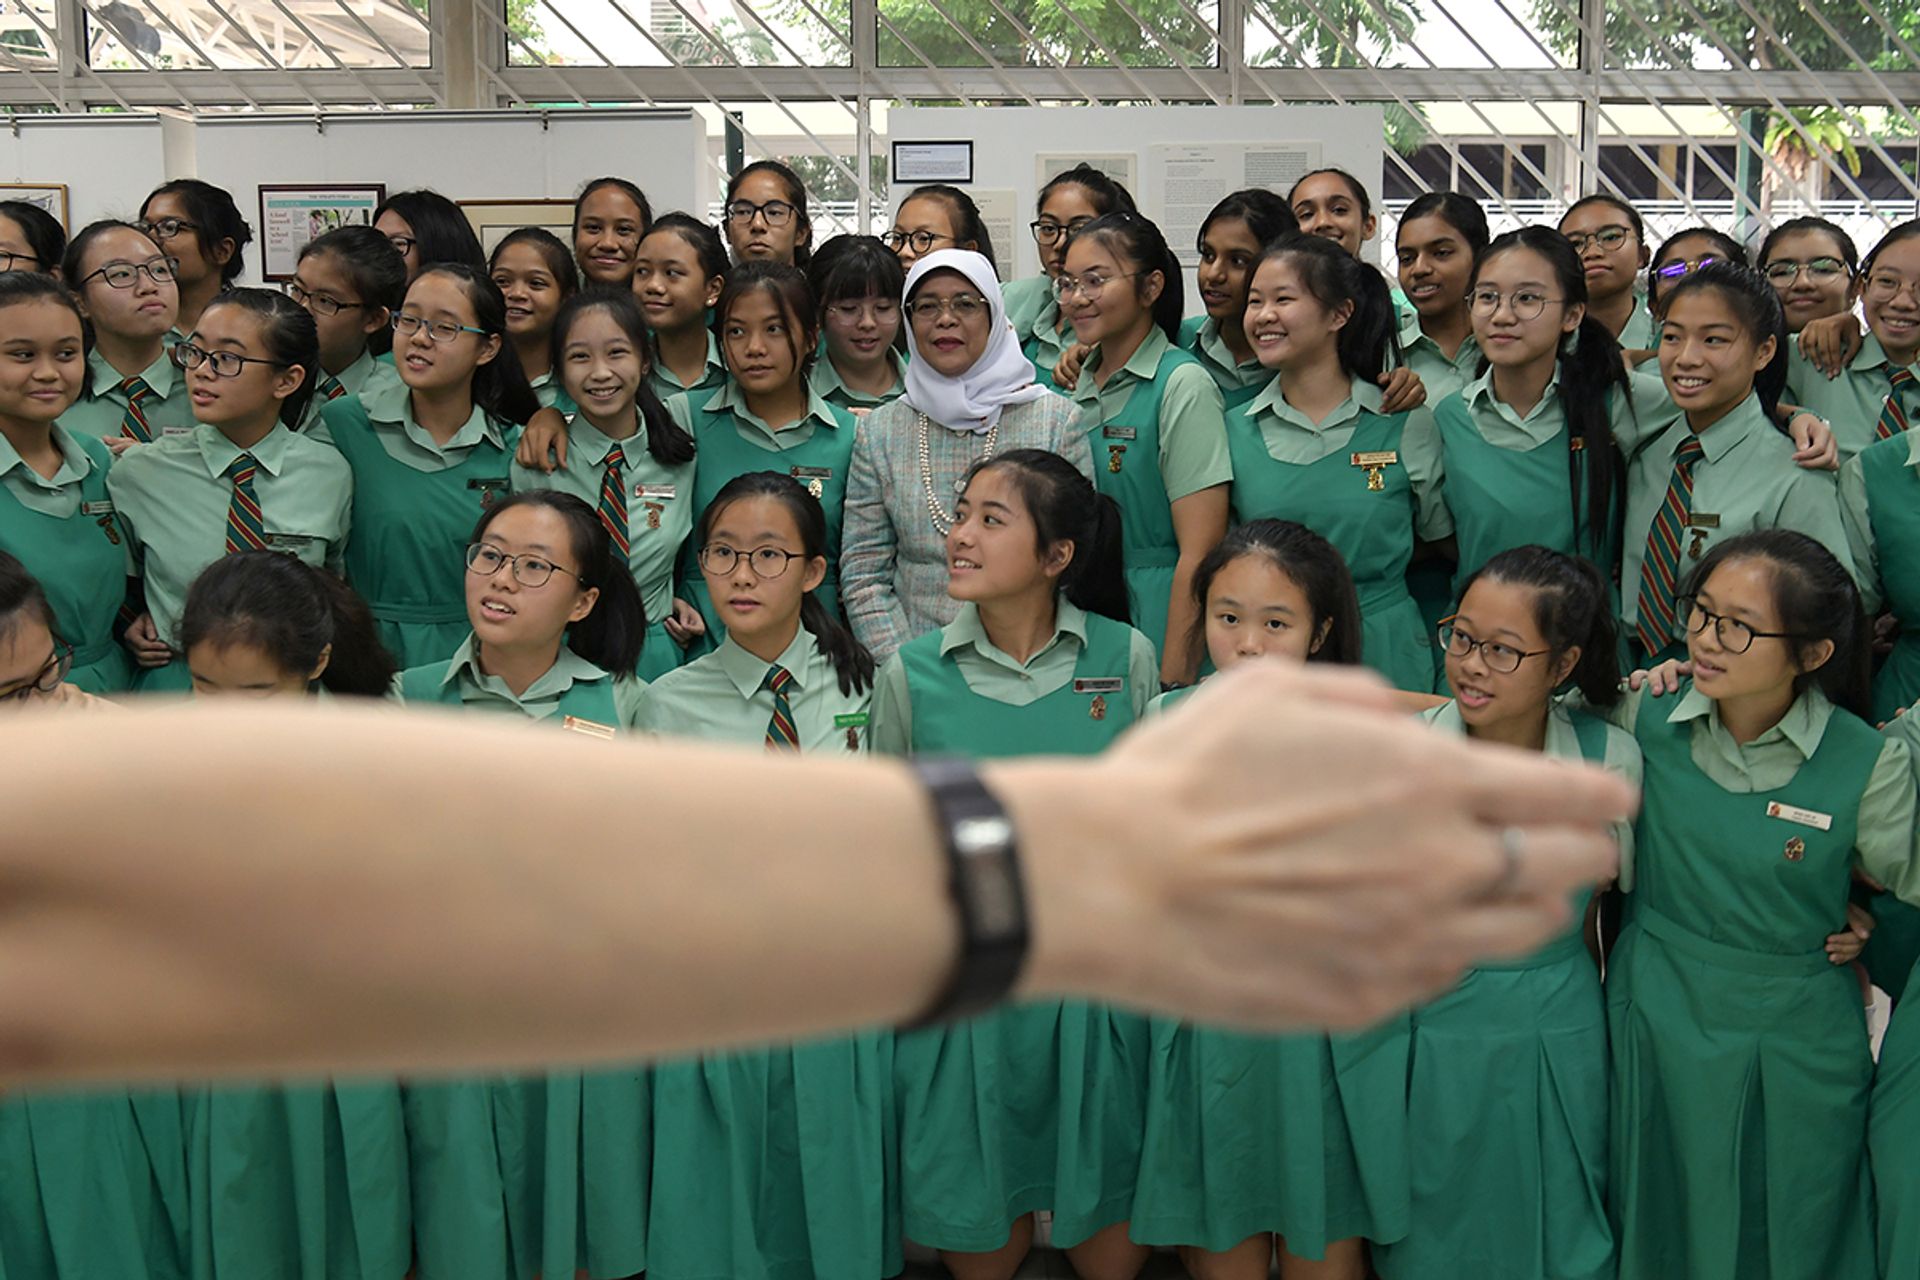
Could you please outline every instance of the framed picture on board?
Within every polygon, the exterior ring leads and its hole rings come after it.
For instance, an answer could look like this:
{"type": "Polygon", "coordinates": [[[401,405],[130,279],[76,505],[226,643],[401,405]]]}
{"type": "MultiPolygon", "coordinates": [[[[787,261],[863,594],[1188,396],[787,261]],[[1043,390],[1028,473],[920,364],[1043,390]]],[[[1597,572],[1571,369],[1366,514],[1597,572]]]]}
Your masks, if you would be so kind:
{"type": "Polygon", "coordinates": [[[571,245],[574,201],[570,199],[532,199],[528,200],[462,200],[457,202],[468,218],[485,253],[489,255],[505,236],[522,227],[540,227],[554,234],[565,244],[571,245]]]}
{"type": "Polygon", "coordinates": [[[69,229],[68,216],[68,188],[66,184],[39,183],[0,183],[0,200],[20,201],[41,209],[57,219],[64,229],[69,229]]]}
{"type": "Polygon", "coordinates": [[[371,225],[375,210],[386,196],[385,184],[269,184],[258,186],[261,234],[262,278],[270,283],[292,280],[302,248],[321,235],[348,225],[371,225]]]}

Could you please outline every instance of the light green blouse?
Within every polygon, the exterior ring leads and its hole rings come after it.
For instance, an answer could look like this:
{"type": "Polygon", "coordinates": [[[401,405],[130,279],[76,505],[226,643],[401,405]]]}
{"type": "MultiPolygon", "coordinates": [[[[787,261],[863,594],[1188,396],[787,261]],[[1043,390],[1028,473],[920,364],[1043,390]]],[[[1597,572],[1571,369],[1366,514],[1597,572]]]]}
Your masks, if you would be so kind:
{"type": "MultiPolygon", "coordinates": [[[[1222,393],[1211,375],[1196,363],[1179,366],[1168,373],[1159,412],[1159,464],[1168,499],[1172,502],[1212,486],[1231,482],[1232,470],[1226,436],[1222,393]]],[[[1129,359],[1099,387],[1094,376],[1104,354],[1097,348],[1088,357],[1071,398],[1104,424],[1125,408],[1136,387],[1154,380],[1162,359],[1172,346],[1164,331],[1156,324],[1129,359]]]]}
{"type": "MultiPolygon", "coordinates": [[[[1026,706],[1059,690],[1072,678],[1087,637],[1087,613],[1062,597],[1056,603],[1056,629],[1051,639],[1023,664],[992,644],[974,603],[963,603],[955,620],[941,630],[941,655],[953,655],[970,691],[982,697],[1011,706],[1026,706]]],[[[907,674],[898,654],[881,669],[874,697],[875,721],[880,731],[871,744],[875,753],[907,755],[912,739],[911,708],[907,674]]],[[[1125,674],[1136,718],[1142,716],[1159,688],[1159,665],[1151,641],[1135,631],[1125,674]]]]}
{"type": "Polygon", "coordinates": [[[1401,328],[1399,338],[1404,364],[1419,376],[1427,393],[1426,403],[1430,405],[1476,378],[1482,354],[1475,336],[1470,331],[1452,358],[1447,357],[1438,344],[1423,332],[1417,311],[1411,321],[1401,328]]]}
{"type": "MultiPolygon", "coordinates": [[[[516,696],[501,678],[488,674],[480,667],[478,641],[470,633],[453,655],[442,684],[458,684],[462,708],[516,713],[539,721],[557,713],[560,701],[576,681],[606,680],[607,672],[562,645],[552,667],[516,696]]],[[[625,675],[612,681],[612,694],[624,728],[635,728],[644,682],[625,675]]],[[[396,675],[388,697],[398,702],[405,702],[401,676],[396,675]]]]}
{"type": "MultiPolygon", "coordinates": [[[[468,419],[443,446],[412,417],[410,388],[396,376],[391,381],[375,376],[359,397],[378,439],[391,458],[420,472],[433,473],[460,466],[469,450],[484,441],[504,450],[506,444],[498,426],[477,403],[473,407],[468,419]]],[[[322,420],[306,433],[311,439],[332,444],[331,431],[322,420]]]]}
{"type": "MultiPolygon", "coordinates": [[[[650,683],[640,699],[635,728],[660,735],[678,735],[763,747],[774,705],[773,694],[761,687],[772,664],[748,652],[729,634],[714,651],[650,683]]],[[[867,747],[871,688],[848,694],[841,691],[836,670],[812,633],[801,627],[776,662],[794,676],[788,696],[801,751],[858,751],[867,747]]]]}
{"type": "MultiPolygon", "coordinates": [[[[1788,385],[1782,400],[1813,412],[1829,422],[1844,461],[1874,443],[1877,425],[1891,390],[1890,377],[1896,368],[1876,338],[1867,332],[1858,352],[1844,371],[1830,380],[1801,353],[1798,342],[1788,343],[1788,385]]],[[[1908,393],[1909,406],[1920,408],[1920,389],[1908,393]]],[[[1909,366],[1917,374],[1920,367],[1909,366]]]]}
{"type": "Polygon", "coordinates": [[[845,383],[826,350],[823,338],[821,349],[809,373],[810,389],[830,404],[862,414],[903,395],[904,391],[905,357],[891,348],[886,354],[894,375],[893,384],[884,394],[876,395],[854,390],[845,383]]]}
{"type": "Polygon", "coordinates": [[[52,478],[43,477],[23,460],[6,437],[0,434],[0,487],[5,487],[24,507],[37,513],[66,520],[77,514],[81,499],[80,483],[94,470],[94,461],[59,423],[51,430],[51,438],[62,459],[60,467],[52,478]]]}
{"type": "Polygon", "coordinates": [[[648,377],[657,397],[664,403],[670,402],[674,396],[710,383],[716,387],[729,377],[715,337],[710,330],[707,334],[707,351],[705,367],[701,379],[691,387],[681,381],[679,377],[655,356],[648,377]]]}
{"type": "MultiPolygon", "coordinates": [[[[88,354],[91,391],[85,392],[60,418],[60,424],[68,430],[104,439],[122,435],[122,425],[129,399],[119,386],[125,376],[112,366],[96,348],[88,354]]],[[[170,342],[159,358],[140,374],[154,393],[143,402],[143,411],[156,441],[167,435],[183,435],[191,432],[195,421],[184,374],[172,363],[170,342]]]]}
{"type": "MultiPolygon", "coordinates": [[[[1459,393],[1477,430],[1491,446],[1525,452],[1554,440],[1567,425],[1559,391],[1558,366],[1536,404],[1524,416],[1495,395],[1492,369],[1466,383],[1459,393]]],[[[1630,456],[1642,443],[1670,427],[1680,412],[1673,404],[1661,377],[1642,370],[1629,374],[1629,395],[1612,394],[1608,403],[1611,434],[1622,452],[1630,456]]]]}
{"type": "Polygon", "coordinates": [[[721,389],[709,396],[698,393],[681,393],[666,403],[671,417],[690,434],[694,432],[694,414],[699,411],[729,411],[741,439],[778,451],[795,448],[809,441],[817,428],[838,429],[838,423],[829,404],[809,386],[806,414],[796,423],[779,429],[773,428],[748,408],[745,393],[738,383],[729,380],[721,389]]]}
{"type": "MultiPolygon", "coordinates": [[[[400,384],[401,380],[395,367],[375,357],[370,350],[363,350],[360,356],[336,376],[348,394],[357,396],[388,383],[400,384]]],[[[318,427],[327,398],[316,390],[308,405],[298,429],[310,434],[318,427]]]]}

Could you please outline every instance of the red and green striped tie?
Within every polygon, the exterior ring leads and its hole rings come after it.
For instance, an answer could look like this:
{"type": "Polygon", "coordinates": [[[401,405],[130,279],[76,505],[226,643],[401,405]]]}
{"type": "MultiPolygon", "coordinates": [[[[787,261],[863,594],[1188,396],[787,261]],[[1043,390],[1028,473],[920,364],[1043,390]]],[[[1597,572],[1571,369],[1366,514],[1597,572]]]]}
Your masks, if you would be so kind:
{"type": "Polygon", "coordinates": [[[318,383],[317,390],[322,399],[329,402],[347,393],[347,388],[339,378],[333,375],[323,373],[318,383]]]}
{"type": "Polygon", "coordinates": [[[1692,514],[1693,466],[1705,453],[1697,435],[1689,434],[1676,451],[1673,474],[1664,502],[1651,526],[1643,559],[1639,589],[1637,635],[1649,659],[1664,649],[1675,636],[1677,586],[1679,581],[1682,537],[1692,514]]]}
{"type": "Polygon", "coordinates": [[[1916,376],[1910,368],[1896,368],[1889,373],[1890,391],[1876,425],[1876,441],[1905,433],[1910,425],[1909,413],[1903,401],[1908,389],[1916,384],[1916,376]]]}
{"type": "Polygon", "coordinates": [[[604,458],[605,469],[599,497],[598,514],[623,560],[627,557],[630,549],[628,515],[623,475],[624,453],[621,445],[615,443],[604,458]]]}
{"type": "Polygon", "coordinates": [[[144,402],[154,395],[152,388],[138,375],[121,380],[118,388],[127,398],[128,404],[122,420],[122,435],[139,443],[152,443],[153,434],[144,410],[144,402]]]}
{"type": "Polygon", "coordinates": [[[233,482],[233,490],[227,518],[225,547],[228,554],[250,550],[263,550],[267,548],[262,512],[253,486],[258,464],[250,454],[242,453],[224,471],[224,476],[233,482]]]}
{"type": "Polygon", "coordinates": [[[768,669],[760,688],[772,692],[774,707],[766,732],[765,746],[768,751],[799,750],[799,744],[790,700],[787,691],[793,681],[792,673],[776,663],[768,669]]]}

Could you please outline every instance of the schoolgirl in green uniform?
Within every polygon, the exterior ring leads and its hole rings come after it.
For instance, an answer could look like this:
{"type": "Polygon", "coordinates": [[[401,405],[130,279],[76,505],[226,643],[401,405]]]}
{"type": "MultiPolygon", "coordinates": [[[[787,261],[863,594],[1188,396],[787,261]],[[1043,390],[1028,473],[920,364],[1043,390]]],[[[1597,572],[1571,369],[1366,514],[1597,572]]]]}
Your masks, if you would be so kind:
{"type": "Polygon", "coordinates": [[[560,240],[543,228],[529,227],[510,232],[494,249],[489,259],[489,275],[506,302],[506,334],[540,405],[568,410],[552,356],[554,319],[565,302],[579,291],[579,277],[572,258],[560,240]]]}
{"type": "Polygon", "coordinates": [[[454,262],[484,273],[486,256],[467,216],[452,200],[428,188],[391,193],[374,211],[372,226],[387,237],[406,262],[409,287],[426,266],[454,262]]]}
{"type": "Polygon", "coordinates": [[[649,387],[650,359],[644,320],[633,294],[597,290],[572,297],[561,309],[553,325],[551,359],[565,396],[578,407],[572,419],[568,463],[551,472],[514,465],[512,479],[515,492],[548,488],[569,492],[594,506],[616,549],[624,556],[642,598],[647,624],[636,675],[649,681],[679,666],[680,648],[667,629],[676,619],[681,628],[698,622],[698,614],[673,595],[675,569],[693,523],[694,441],[667,413],[649,387]]]}
{"type": "Polygon", "coordinates": [[[1331,240],[1357,260],[1362,257],[1365,244],[1375,236],[1379,226],[1370,195],[1360,181],[1342,168],[1326,167],[1304,174],[1289,190],[1287,201],[1294,213],[1302,233],[1331,240]]]}
{"type": "MultiPolygon", "coordinates": [[[[330,1081],[298,1085],[235,1083],[184,1090],[187,1179],[195,1275],[213,1280],[289,1274],[320,1280],[330,1276],[403,1277],[411,1266],[412,1244],[405,1131],[398,1083],[330,1081]]],[[[187,596],[179,633],[196,696],[267,698],[311,696],[384,697],[396,671],[365,606],[340,579],[284,554],[249,550],[219,559],[197,578],[187,596]]]]}
{"type": "Polygon", "coordinates": [[[168,356],[168,340],[178,316],[178,292],[172,261],[147,234],[128,223],[109,220],[89,224],[69,243],[61,273],[91,327],[92,347],[88,354],[89,379],[79,399],[63,416],[67,430],[105,440],[124,441],[117,449],[191,431],[194,419],[184,377],[168,356]]]}
{"type": "MultiPolygon", "coordinates": [[[[1920,1000],[1902,999],[1897,1003],[1879,1050],[1869,1110],[1868,1146],[1877,1203],[1877,1249],[1880,1278],[1920,1274],[1920,1220],[1911,1210],[1920,1194],[1920,1166],[1913,1158],[1916,1141],[1920,1141],[1920,1000]]],[[[1920,784],[1920,720],[1908,713],[1888,722],[1882,732],[1905,743],[1915,762],[1916,784],[1920,784]]],[[[1910,973],[1898,987],[1920,989],[1920,978],[1910,973]]]]}
{"type": "Polygon", "coordinates": [[[1699,226],[1678,230],[1662,242],[1653,255],[1648,275],[1648,306],[1656,318],[1660,315],[1664,298],[1674,284],[1706,264],[1718,262],[1749,266],[1747,252],[1741,244],[1725,234],[1710,227],[1699,226]]]}
{"type": "Polygon", "coordinates": [[[1860,291],[1859,252],[1851,236],[1838,224],[1818,216],[1802,216],[1775,225],[1763,241],[1755,261],[1781,296],[1789,333],[1799,335],[1811,323],[1844,316],[1845,326],[1857,336],[1858,331],[1851,313],[1860,291]]]}
{"type": "Polygon", "coordinates": [[[973,197],[959,187],[939,183],[916,186],[901,200],[891,230],[880,237],[897,256],[905,273],[924,255],[940,249],[959,249],[978,253],[997,269],[997,262],[988,227],[973,197]]]}
{"type": "Polygon", "coordinates": [[[1763,529],[1718,544],[1687,578],[1681,603],[1693,678],[1670,703],[1631,695],[1608,714],[1637,738],[1645,760],[1645,786],[1626,927],[1609,963],[1607,990],[1613,1065],[1611,1208],[1623,1280],[1820,1276],[1824,1280],[1869,1280],[1876,1275],[1867,1151],[1867,1096],[1873,1068],[1857,981],[1823,946],[1844,920],[1855,867],[1911,902],[1920,897],[1920,864],[1914,849],[1915,793],[1907,744],[1882,738],[1866,721],[1871,630],[1846,567],[1817,542],[1794,529],[1763,529]]]}
{"type": "Polygon", "coordinates": [[[808,280],[820,308],[821,346],[809,375],[810,388],[826,402],[860,416],[905,394],[901,305],[906,276],[898,257],[874,236],[837,236],[825,242],[807,265],[808,280]]]}
{"type": "Polygon", "coordinates": [[[66,231],[61,222],[36,205],[18,200],[0,200],[0,273],[16,271],[32,271],[59,277],[67,243],[66,231]]]}
{"type": "Polygon", "coordinates": [[[1868,255],[1859,272],[1861,308],[1868,330],[1859,348],[1836,378],[1823,376],[1796,343],[1791,350],[1785,399],[1832,421],[1844,455],[1850,457],[1878,440],[1905,433],[1920,417],[1920,290],[1920,218],[1893,226],[1868,255]]]}
{"type": "Polygon", "coordinates": [[[1477,201],[1453,192],[1427,192],[1412,201],[1402,215],[1395,240],[1399,286],[1415,314],[1401,327],[1399,335],[1402,360],[1419,375],[1431,399],[1437,400],[1458,389],[1477,374],[1481,358],[1467,299],[1475,264],[1490,242],[1485,212],[1477,201]]]}
{"type": "Polygon", "coordinates": [[[638,246],[653,222],[651,205],[641,188],[626,179],[608,176],[590,180],[582,188],[573,208],[573,255],[585,285],[623,290],[632,289],[638,246]]]}
{"type": "Polygon", "coordinates": [[[1663,290],[1659,366],[1669,397],[1682,414],[1638,451],[1629,464],[1621,578],[1624,618],[1641,659],[1675,656],[1682,637],[1675,603],[1679,581],[1720,540],[1758,528],[1794,528],[1815,537],[1846,564],[1849,559],[1833,476],[1797,467],[1785,442],[1779,394],[1785,378],[1784,320],[1777,294],[1758,271],[1717,261],[1699,267],[1663,290]]]}
{"type": "MultiPolygon", "coordinates": [[[[1265,1036],[1154,1018],[1144,1137],[1130,1235],[1140,1243],[1178,1246],[1190,1273],[1206,1280],[1266,1280],[1277,1254],[1282,1275],[1291,1279],[1359,1280],[1367,1274],[1366,1238],[1394,1239],[1406,1230],[1408,1190],[1405,1114],[1407,1022],[1403,1016],[1361,1036],[1265,1036]]],[[[1338,551],[1316,532],[1289,521],[1263,519],[1236,526],[1202,563],[1193,583],[1205,645],[1216,670],[1252,660],[1357,664],[1361,651],[1360,615],[1351,578],[1338,551]]],[[[1185,689],[1159,696],[1149,710],[1155,713],[1188,695],[1185,689]]]]}
{"type": "Polygon", "coordinates": [[[1640,274],[1651,260],[1643,218],[1632,205],[1614,195],[1598,193],[1573,202],[1557,225],[1579,256],[1585,274],[1590,314],[1617,339],[1631,364],[1652,355],[1657,329],[1640,287],[1640,274]]]}
{"type": "Polygon", "coordinates": [[[1078,339],[1091,348],[1072,393],[1090,423],[1095,483],[1118,503],[1123,514],[1123,548],[1131,618],[1161,653],[1162,681],[1181,684],[1195,679],[1202,655],[1192,647],[1191,572],[1226,532],[1230,470],[1221,392],[1205,368],[1177,346],[1184,293],[1178,262],[1154,224],[1135,213],[1105,215],[1074,232],[1055,288],[1078,339]]]}
{"type": "MultiPolygon", "coordinates": [[[[531,1274],[625,1276],[648,1269],[646,1211],[650,1171],[648,1071],[638,1065],[580,1072],[406,1084],[403,1094],[412,1182],[416,1275],[423,1280],[514,1280],[531,1274]]],[[[593,509],[570,494],[548,491],[513,494],[483,512],[465,550],[464,594],[470,629],[448,657],[404,671],[393,688],[399,702],[524,718],[593,739],[613,739],[633,727],[642,686],[630,676],[641,648],[643,619],[638,591],[593,509]]]]}
{"type": "Polygon", "coordinates": [[[346,559],[347,578],[380,620],[383,641],[404,666],[439,660],[456,647],[467,630],[457,559],[475,519],[509,492],[509,468],[520,428],[539,406],[505,334],[505,301],[498,288],[480,272],[464,265],[441,263],[419,272],[393,322],[399,382],[329,403],[312,435],[334,443],[353,470],[356,496],[354,525],[346,559]]]}
{"type": "MultiPolygon", "coordinates": [[[[185,1152],[178,1095],[172,1090],[129,1091],[90,1086],[83,1091],[10,1091],[0,1099],[0,1186],[6,1189],[0,1219],[0,1273],[37,1280],[91,1280],[95,1277],[145,1277],[154,1280],[187,1280],[189,1258],[185,1152]]],[[[0,715],[98,710],[111,705],[61,682],[66,659],[47,595],[16,558],[0,550],[0,715]]]]}
{"type": "MultiPolygon", "coordinates": [[[[1053,1210],[1053,1236],[1085,1280],[1132,1280],[1147,1252],[1125,1238],[1137,1176],[1148,1045],[1145,1019],[1077,1002],[1010,1006],[970,1022],[897,1036],[895,1075],[901,1146],[900,1184],[906,1236],[939,1250],[956,1276],[1010,1280],[1031,1243],[1034,1210],[1053,1210]]],[[[874,701],[874,749],[891,754],[961,754],[979,757],[1098,753],[1143,713],[1159,681],[1151,642],[1127,625],[1115,505],[1060,455],[1014,449],[977,464],[966,483],[948,540],[952,595],[964,603],[954,623],[906,643],[882,670],[874,701]]]]}
{"type": "MultiPolygon", "coordinates": [[[[902,1269],[890,1031],[879,1031],[659,1064],[654,1071],[653,1119],[654,1166],[648,1274],[656,1280],[748,1276],[879,1280],[902,1269]]],[[[731,743],[750,750],[856,753],[866,750],[874,670],[871,658],[812,595],[826,575],[826,522],[818,501],[793,477],[763,470],[734,477],[705,508],[698,533],[699,562],[727,635],[717,650],[659,679],[641,699],[638,724],[643,730],[731,743]]]]}
{"type": "Polygon", "coordinates": [[[1405,578],[1417,539],[1439,543],[1452,535],[1452,522],[1442,494],[1443,473],[1438,434],[1429,411],[1385,415],[1376,382],[1395,341],[1393,312],[1383,277],[1326,238],[1301,233],[1268,246],[1250,282],[1246,327],[1257,355],[1276,374],[1265,390],[1226,418],[1233,473],[1232,506],[1238,520],[1282,516],[1312,527],[1340,548],[1355,578],[1365,635],[1362,659],[1405,690],[1431,690],[1435,669],[1432,642],[1405,578]]]}
{"type": "Polygon", "coordinates": [[[1198,261],[1194,280],[1205,314],[1182,321],[1178,346],[1194,356],[1220,387],[1226,408],[1235,408],[1253,398],[1272,376],[1255,356],[1244,329],[1246,291],[1252,268],[1265,246],[1300,227],[1285,199],[1266,189],[1254,188],[1231,193],[1212,209],[1198,232],[1198,261]]]}
{"type": "Polygon", "coordinates": [[[805,269],[814,243],[805,184],[790,167],[776,160],[759,160],[744,167],[729,181],[723,211],[728,245],[735,265],[755,262],[783,264],[805,269]]]}
{"type": "MultiPolygon", "coordinates": [[[[780,469],[799,481],[821,502],[828,522],[828,577],[819,589],[820,601],[838,617],[838,560],[846,481],[857,421],[849,411],[831,406],[809,386],[808,375],[818,347],[817,308],[803,272],[776,262],[750,261],[732,268],[718,303],[718,328],[731,379],[716,393],[683,393],[667,403],[671,415],[695,440],[699,458],[694,481],[694,518],[733,477],[752,471],[780,469]]],[[[709,648],[720,639],[721,627],[689,545],[682,551],[682,594],[701,612],[709,648]]]]}
{"type": "Polygon", "coordinates": [[[335,450],[292,429],[300,421],[312,392],[319,347],[311,315],[283,294],[255,288],[227,291],[206,308],[196,329],[171,350],[189,385],[198,423],[190,434],[169,436],[126,453],[108,476],[108,491],[132,543],[145,592],[145,608],[124,636],[141,671],[137,687],[144,692],[184,692],[192,683],[180,648],[179,627],[187,590],[203,569],[227,553],[269,549],[294,555],[312,566],[340,566],[356,496],[353,473],[335,450]]]}
{"type": "MultiPolygon", "coordinates": [[[[1582,936],[1592,892],[1577,895],[1565,933],[1526,959],[1472,969],[1450,993],[1414,1010],[1407,1099],[1412,1175],[1412,1218],[1403,1239],[1375,1251],[1379,1274],[1389,1280],[1460,1274],[1495,1280],[1613,1280],[1616,1255],[1606,1210],[1608,1118],[1607,1031],[1599,974],[1582,936]]],[[[1615,626],[1607,579],[1593,563],[1535,544],[1502,551],[1469,577],[1457,613],[1444,624],[1446,678],[1455,697],[1425,715],[1437,730],[1605,766],[1637,785],[1641,755],[1631,735],[1595,714],[1620,699],[1615,626]],[[1585,704],[1571,707],[1555,695],[1571,685],[1585,704]]],[[[1622,826],[1622,879],[1631,882],[1632,828],[1622,826]]]]}
{"type": "Polygon", "coordinates": [[[0,274],[0,547],[46,586],[66,645],[71,649],[69,681],[89,693],[120,693],[131,685],[132,667],[118,640],[118,614],[126,595],[129,551],[106,484],[112,458],[105,444],[91,437],[68,432],[57,420],[80,394],[85,372],[84,324],[70,294],[50,275],[24,271],[0,274]]]}
{"type": "Polygon", "coordinates": [[[1054,176],[1039,192],[1035,221],[1030,225],[1044,270],[1041,275],[1009,282],[1002,290],[1008,316],[1024,353],[1035,367],[1036,380],[1047,387],[1055,387],[1055,369],[1076,339],[1054,291],[1054,281],[1064,272],[1069,236],[1095,219],[1116,212],[1137,213],[1134,199],[1124,186],[1102,171],[1084,163],[1054,176]]]}
{"type": "Polygon", "coordinates": [[[302,248],[293,278],[285,292],[313,315],[319,342],[320,361],[314,393],[301,429],[310,430],[317,425],[325,405],[344,396],[353,396],[399,381],[393,364],[377,359],[371,344],[376,337],[390,333],[391,318],[403,302],[406,284],[405,262],[386,237],[366,226],[347,226],[323,234],[302,248]]]}
{"type": "Polygon", "coordinates": [[[681,391],[699,395],[720,390],[726,380],[726,367],[710,324],[711,310],[717,303],[729,268],[725,249],[713,227],[676,211],[658,219],[639,243],[633,286],[653,335],[654,358],[650,375],[654,391],[664,404],[681,391]]]}
{"type": "Polygon", "coordinates": [[[196,178],[170,180],[157,188],[144,200],[137,223],[174,263],[179,295],[178,315],[172,340],[178,340],[196,328],[202,311],[222,292],[233,287],[244,269],[244,250],[252,240],[252,230],[228,191],[196,178]]]}

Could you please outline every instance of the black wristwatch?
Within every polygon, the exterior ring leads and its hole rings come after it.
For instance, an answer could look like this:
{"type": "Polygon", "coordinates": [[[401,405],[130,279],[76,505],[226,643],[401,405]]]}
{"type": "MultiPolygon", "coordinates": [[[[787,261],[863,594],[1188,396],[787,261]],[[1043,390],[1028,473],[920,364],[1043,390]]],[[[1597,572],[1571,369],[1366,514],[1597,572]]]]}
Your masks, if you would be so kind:
{"type": "Polygon", "coordinates": [[[953,758],[930,758],[914,761],[912,766],[928,792],[948,861],[950,890],[960,919],[961,947],[956,966],[940,996],[908,1029],[956,1021],[983,1013],[999,1004],[1019,981],[1029,951],[1030,928],[1015,829],[1003,806],[984,785],[971,762],[953,758]]]}

